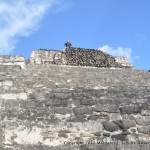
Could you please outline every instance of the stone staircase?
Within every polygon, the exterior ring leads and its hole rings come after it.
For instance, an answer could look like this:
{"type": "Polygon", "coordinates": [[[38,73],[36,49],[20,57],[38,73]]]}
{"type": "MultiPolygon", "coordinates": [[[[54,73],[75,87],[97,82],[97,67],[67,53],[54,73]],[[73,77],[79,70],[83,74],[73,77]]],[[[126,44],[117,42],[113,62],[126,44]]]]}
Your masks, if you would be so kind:
{"type": "Polygon", "coordinates": [[[65,150],[74,149],[72,150],[105,149],[136,149],[150,149],[150,73],[145,71],[127,68],[117,69],[89,67],[84,67],[44,64],[27,64],[26,69],[22,70],[19,66],[7,66],[0,65],[0,116],[1,120],[0,125],[0,150],[33,150],[31,149],[40,150],[57,150],[61,149],[65,150]],[[110,142],[114,142],[114,144],[105,144],[110,142]],[[140,144],[144,142],[147,144],[140,144]]]}

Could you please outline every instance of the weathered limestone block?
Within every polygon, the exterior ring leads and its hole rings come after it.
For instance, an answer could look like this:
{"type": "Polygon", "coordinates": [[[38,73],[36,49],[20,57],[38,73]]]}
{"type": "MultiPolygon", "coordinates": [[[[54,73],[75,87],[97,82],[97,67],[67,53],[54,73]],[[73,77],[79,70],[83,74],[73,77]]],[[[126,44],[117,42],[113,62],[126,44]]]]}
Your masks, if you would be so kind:
{"type": "Polygon", "coordinates": [[[137,119],[135,120],[138,125],[146,126],[150,125],[150,117],[148,118],[137,119]]]}
{"type": "Polygon", "coordinates": [[[10,94],[0,94],[0,98],[7,100],[17,100],[17,94],[12,93],[10,94]]]}
{"type": "Polygon", "coordinates": [[[67,99],[71,98],[72,97],[72,93],[52,93],[52,97],[56,98],[67,99]]]}
{"type": "Polygon", "coordinates": [[[150,134],[150,124],[149,126],[139,127],[137,129],[138,132],[141,133],[146,134],[150,134]]]}
{"type": "Polygon", "coordinates": [[[4,86],[12,86],[13,85],[13,81],[11,80],[5,80],[7,81],[3,81],[2,84],[4,86]]]}
{"type": "Polygon", "coordinates": [[[112,121],[106,121],[104,122],[103,123],[104,129],[107,131],[113,132],[119,130],[119,126],[115,123],[112,121]]]}
{"type": "Polygon", "coordinates": [[[136,122],[133,120],[126,119],[122,120],[118,120],[114,122],[122,129],[128,129],[132,127],[135,127],[136,126],[136,122]]]}
{"type": "Polygon", "coordinates": [[[96,104],[96,100],[94,98],[90,97],[86,98],[88,97],[83,97],[83,99],[82,97],[80,101],[81,105],[95,105],[96,104]]]}
{"type": "MultiPolygon", "coordinates": [[[[5,116],[5,117],[9,118],[13,118],[18,116],[19,112],[18,108],[5,108],[5,111],[3,115],[6,115],[5,116]]],[[[3,116],[3,117],[4,117],[4,116],[3,116]]]]}
{"type": "Polygon", "coordinates": [[[98,91],[99,93],[99,90],[95,90],[91,89],[92,90],[88,89],[90,90],[84,90],[82,93],[83,96],[86,97],[94,97],[95,96],[98,91]]]}
{"type": "Polygon", "coordinates": [[[150,116],[150,104],[148,99],[147,103],[143,103],[142,106],[141,114],[145,116],[150,116]]]}
{"type": "Polygon", "coordinates": [[[54,50],[50,50],[43,49],[39,50],[36,50],[32,51],[31,55],[30,60],[31,63],[44,64],[65,64],[65,60],[64,56],[65,57],[62,51],[54,50]]]}
{"type": "Polygon", "coordinates": [[[20,107],[23,108],[27,109],[28,108],[35,108],[36,106],[36,105],[35,101],[31,100],[27,100],[29,101],[21,101],[20,103],[20,107]]]}
{"type": "Polygon", "coordinates": [[[70,108],[60,107],[56,107],[55,109],[54,107],[54,112],[60,114],[64,114],[64,115],[68,114],[72,114],[73,112],[74,111],[70,108]]]}
{"type": "Polygon", "coordinates": [[[145,110],[149,110],[150,108],[150,102],[149,101],[150,99],[148,99],[147,103],[142,103],[142,109],[145,110]]]}
{"type": "Polygon", "coordinates": [[[101,97],[106,95],[107,93],[106,89],[104,87],[104,90],[102,86],[102,89],[96,91],[95,96],[97,97],[101,97]]]}
{"type": "Polygon", "coordinates": [[[110,105],[98,105],[94,107],[93,106],[93,111],[100,112],[104,112],[115,113],[119,113],[120,112],[118,107],[114,104],[110,105]]]}
{"type": "Polygon", "coordinates": [[[90,134],[102,132],[103,131],[103,127],[102,120],[97,120],[95,121],[91,120],[87,122],[88,121],[86,121],[82,123],[82,128],[84,131],[85,132],[89,132],[90,134]]]}
{"type": "Polygon", "coordinates": [[[128,92],[124,92],[125,97],[130,98],[130,99],[136,97],[137,99],[137,94],[135,90],[134,92],[132,91],[128,92]]]}
{"type": "Polygon", "coordinates": [[[14,107],[19,107],[19,102],[15,100],[11,99],[9,100],[4,100],[2,104],[1,103],[1,107],[9,107],[7,108],[14,107]]]}
{"type": "Polygon", "coordinates": [[[146,116],[150,116],[150,110],[141,110],[141,115],[146,116]]]}
{"type": "Polygon", "coordinates": [[[137,105],[133,104],[129,105],[120,106],[119,108],[121,112],[121,113],[126,114],[131,114],[140,113],[141,112],[141,108],[137,105]]]}
{"type": "Polygon", "coordinates": [[[109,113],[109,119],[113,120],[114,121],[118,120],[122,120],[123,118],[122,114],[118,113],[109,113]]]}
{"type": "Polygon", "coordinates": [[[61,99],[53,98],[45,102],[46,106],[60,107],[67,107],[68,101],[65,99],[61,99]]]}
{"type": "Polygon", "coordinates": [[[103,136],[108,137],[110,136],[110,133],[105,132],[104,131],[103,136]]]}
{"type": "Polygon", "coordinates": [[[76,117],[79,117],[84,115],[85,114],[92,114],[92,109],[89,107],[76,107],[72,109],[74,110],[73,111],[76,117]]]}
{"type": "Polygon", "coordinates": [[[17,99],[22,100],[27,100],[28,97],[26,93],[20,93],[18,94],[17,95],[17,99]]]}
{"type": "Polygon", "coordinates": [[[116,140],[119,141],[117,140],[122,141],[126,141],[126,139],[127,135],[123,134],[115,134],[117,135],[112,135],[111,138],[116,140]]]}
{"type": "Polygon", "coordinates": [[[36,102],[40,101],[39,102],[45,101],[49,99],[49,96],[51,92],[50,93],[50,90],[48,94],[43,93],[39,93],[33,92],[29,94],[29,99],[32,99],[38,101],[36,102]]]}

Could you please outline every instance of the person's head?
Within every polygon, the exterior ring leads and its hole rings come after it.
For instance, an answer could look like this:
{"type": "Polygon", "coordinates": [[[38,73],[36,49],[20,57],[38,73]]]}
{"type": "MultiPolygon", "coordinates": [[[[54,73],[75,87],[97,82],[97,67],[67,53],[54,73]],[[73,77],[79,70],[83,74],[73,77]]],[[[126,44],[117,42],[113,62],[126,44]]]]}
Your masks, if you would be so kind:
{"type": "Polygon", "coordinates": [[[68,39],[67,42],[70,42],[68,39]]]}

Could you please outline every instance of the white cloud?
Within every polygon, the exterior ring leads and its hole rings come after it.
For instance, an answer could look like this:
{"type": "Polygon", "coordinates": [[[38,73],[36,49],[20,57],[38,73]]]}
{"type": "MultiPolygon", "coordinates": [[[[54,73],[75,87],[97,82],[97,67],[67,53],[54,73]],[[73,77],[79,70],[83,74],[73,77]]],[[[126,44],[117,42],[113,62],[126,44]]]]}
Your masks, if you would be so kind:
{"type": "Polygon", "coordinates": [[[132,49],[130,48],[123,47],[119,47],[113,48],[115,47],[110,47],[109,45],[105,45],[103,46],[98,48],[98,49],[103,51],[111,55],[116,56],[120,56],[127,57],[129,61],[129,62],[133,62],[135,59],[139,59],[139,56],[132,56],[132,49]]]}
{"type": "Polygon", "coordinates": [[[10,0],[8,1],[4,0],[0,0],[0,54],[9,54],[13,53],[13,49],[14,49],[17,42],[18,37],[21,36],[30,36],[32,32],[38,29],[40,21],[44,16],[47,11],[48,10],[57,4],[56,2],[60,1],[58,0],[10,0]]]}

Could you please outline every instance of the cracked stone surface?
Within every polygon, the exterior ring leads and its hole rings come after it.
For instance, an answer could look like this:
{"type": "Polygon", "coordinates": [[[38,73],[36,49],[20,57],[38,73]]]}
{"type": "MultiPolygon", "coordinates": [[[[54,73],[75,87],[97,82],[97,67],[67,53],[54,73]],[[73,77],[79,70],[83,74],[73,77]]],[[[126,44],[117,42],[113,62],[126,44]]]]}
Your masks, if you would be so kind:
{"type": "Polygon", "coordinates": [[[86,150],[91,149],[95,150],[104,149],[117,150],[127,149],[138,150],[142,149],[145,150],[150,149],[150,95],[150,73],[148,72],[131,68],[109,68],[83,67],[64,65],[44,64],[26,63],[26,69],[22,69],[19,65],[0,65],[0,146],[0,150],[50,150],[48,149],[57,150],[86,150]]]}

